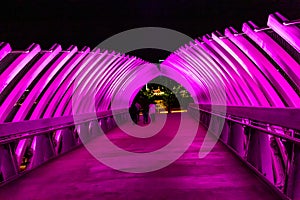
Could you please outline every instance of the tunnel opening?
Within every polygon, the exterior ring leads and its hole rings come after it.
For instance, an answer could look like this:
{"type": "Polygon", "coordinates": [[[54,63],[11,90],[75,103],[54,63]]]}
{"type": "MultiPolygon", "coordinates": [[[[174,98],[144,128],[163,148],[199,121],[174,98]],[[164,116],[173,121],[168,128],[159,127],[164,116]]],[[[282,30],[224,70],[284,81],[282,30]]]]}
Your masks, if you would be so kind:
{"type": "Polygon", "coordinates": [[[136,119],[137,125],[140,119],[145,117],[144,113],[148,111],[150,116],[151,114],[150,120],[153,119],[153,114],[165,114],[187,112],[188,104],[195,103],[190,93],[184,86],[172,79],[164,76],[160,76],[155,78],[140,88],[140,89],[134,97],[133,100],[129,106],[129,111],[131,114],[132,119],[134,122],[136,119]],[[135,111],[139,117],[136,118],[132,115],[135,111]]]}

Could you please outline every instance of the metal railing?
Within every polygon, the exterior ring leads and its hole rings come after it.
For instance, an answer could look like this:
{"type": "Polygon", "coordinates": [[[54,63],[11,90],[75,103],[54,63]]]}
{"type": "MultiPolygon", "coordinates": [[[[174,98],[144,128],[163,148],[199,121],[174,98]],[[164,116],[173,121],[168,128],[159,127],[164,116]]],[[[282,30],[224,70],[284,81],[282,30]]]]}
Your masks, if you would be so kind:
{"type": "Polygon", "coordinates": [[[299,183],[300,173],[300,109],[296,108],[271,108],[259,107],[227,106],[214,106],[212,110],[211,105],[204,105],[190,104],[188,112],[193,116],[200,116],[200,123],[210,130],[210,134],[219,137],[220,141],[226,145],[231,150],[249,167],[284,199],[297,199],[300,194],[300,181],[299,183]],[[222,134],[217,135],[218,132],[222,134]]]}
{"type": "Polygon", "coordinates": [[[10,181],[15,179],[39,166],[44,163],[61,155],[77,147],[82,145],[83,140],[87,141],[109,131],[116,126],[116,120],[120,123],[126,122],[128,119],[128,109],[122,109],[113,112],[111,111],[97,113],[95,118],[95,114],[84,114],[77,117],[75,121],[73,116],[67,116],[54,118],[17,122],[12,122],[0,124],[0,186],[10,181]],[[101,127],[102,131],[99,131],[99,126],[101,127]]]}
{"type": "MultiPolygon", "coordinates": [[[[190,104],[188,111],[192,116],[196,116],[200,114],[200,121],[204,126],[209,127],[212,133],[221,131],[220,140],[234,152],[267,183],[271,186],[281,195],[285,198],[294,198],[298,197],[300,190],[299,176],[300,170],[300,109],[292,108],[271,108],[253,107],[227,106],[225,112],[222,106],[214,106],[213,112],[210,105],[202,105],[190,104]]],[[[81,145],[83,140],[89,140],[99,135],[99,124],[105,133],[116,126],[115,118],[120,123],[128,121],[128,109],[114,111],[114,117],[112,111],[97,113],[97,118],[90,114],[81,115],[79,120],[74,121],[74,117],[70,116],[54,118],[0,124],[0,186],[16,178],[48,161],[61,155],[81,145]]]]}

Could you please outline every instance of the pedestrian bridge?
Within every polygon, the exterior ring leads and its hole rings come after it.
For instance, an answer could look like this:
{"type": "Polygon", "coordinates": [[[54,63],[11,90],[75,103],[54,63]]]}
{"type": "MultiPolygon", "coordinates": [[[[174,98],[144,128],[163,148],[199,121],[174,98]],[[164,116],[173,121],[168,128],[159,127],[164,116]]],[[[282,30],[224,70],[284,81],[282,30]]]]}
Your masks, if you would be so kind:
{"type": "Polygon", "coordinates": [[[300,35],[299,20],[289,20],[279,13],[270,14],[266,27],[259,27],[252,21],[244,22],[241,33],[231,26],[222,33],[217,31],[198,38],[182,46],[174,52],[159,65],[146,62],[141,59],[112,51],[97,49],[91,50],[87,46],[79,51],[75,45],[64,50],[57,43],[48,50],[42,50],[38,44],[32,44],[28,49],[20,51],[12,50],[10,43],[0,42],[0,199],[180,199],[300,199],[300,108],[300,35]],[[190,103],[186,113],[157,114],[155,122],[145,125],[132,123],[128,109],[138,91],[146,84],[157,77],[168,77],[183,85],[192,95],[194,103],[190,103]]]}

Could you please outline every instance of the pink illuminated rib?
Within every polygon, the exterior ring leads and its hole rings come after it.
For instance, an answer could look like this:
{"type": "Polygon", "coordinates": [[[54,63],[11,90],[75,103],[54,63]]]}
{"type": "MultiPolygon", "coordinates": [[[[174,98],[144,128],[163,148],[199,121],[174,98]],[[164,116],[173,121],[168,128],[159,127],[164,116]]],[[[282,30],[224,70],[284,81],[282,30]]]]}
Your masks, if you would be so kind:
{"type": "MultiPolygon", "coordinates": [[[[72,96],[71,95],[67,101],[66,100],[66,105],[67,106],[71,106],[73,110],[77,112],[77,114],[82,114],[81,110],[80,112],[80,107],[81,107],[83,103],[89,103],[88,101],[88,97],[86,96],[81,96],[81,94],[85,88],[84,86],[86,85],[93,74],[99,69],[98,67],[98,63],[104,63],[110,60],[111,56],[108,51],[104,51],[106,52],[101,53],[96,56],[96,59],[91,62],[87,64],[75,80],[74,84],[73,82],[73,87],[72,96]],[[72,101],[71,102],[71,97],[74,100],[72,101]],[[73,94],[77,94],[74,96],[73,94]],[[78,99],[75,98],[80,98],[78,99]]],[[[66,113],[66,107],[62,113],[66,113]]]]}
{"type": "Polygon", "coordinates": [[[9,53],[11,52],[11,48],[9,44],[7,43],[1,42],[0,45],[0,61],[9,53]]]}
{"type": "MultiPolygon", "coordinates": [[[[139,65],[145,63],[144,61],[140,61],[135,58],[131,58],[129,57],[127,62],[117,68],[118,71],[111,74],[106,82],[106,84],[103,89],[104,90],[100,90],[100,86],[98,86],[99,88],[99,92],[103,93],[103,98],[99,98],[101,94],[97,94],[96,103],[94,103],[98,106],[98,110],[107,110],[109,105],[109,103],[112,99],[114,94],[117,91],[121,88],[123,83],[126,82],[126,77],[128,73],[132,73],[135,69],[134,68],[139,65]]],[[[133,81],[137,81],[139,80],[135,80],[133,81]]]]}
{"type": "MultiPolygon", "coordinates": [[[[133,66],[134,70],[133,69],[131,74],[125,74],[121,75],[119,80],[123,80],[122,82],[117,80],[113,84],[111,84],[116,86],[116,88],[109,91],[108,92],[109,95],[104,97],[106,98],[110,97],[112,99],[108,99],[110,102],[113,98],[114,100],[114,108],[122,108],[122,105],[128,105],[130,97],[134,97],[137,94],[138,90],[153,79],[157,77],[161,74],[157,67],[153,64],[145,63],[146,64],[142,65],[133,66]],[[143,74],[143,78],[140,78],[141,74],[143,74]]],[[[132,64],[135,65],[139,62],[136,62],[132,64]]],[[[104,98],[103,103],[106,102],[104,98]]]]}
{"type": "Polygon", "coordinates": [[[90,52],[88,56],[83,62],[79,64],[79,67],[73,77],[68,87],[63,96],[60,100],[58,105],[56,105],[57,107],[53,114],[52,114],[54,117],[63,116],[65,109],[69,104],[70,98],[72,98],[72,96],[76,88],[73,86],[77,86],[83,79],[85,74],[87,74],[89,71],[89,66],[98,61],[102,59],[106,55],[102,53],[101,54],[99,49],[93,52],[90,52]]]}
{"type": "Polygon", "coordinates": [[[72,47],[68,50],[70,51],[62,52],[62,53],[59,57],[45,73],[41,78],[36,84],[34,88],[30,91],[29,90],[29,94],[24,101],[22,105],[16,114],[13,119],[13,121],[19,121],[24,120],[32,106],[35,102],[38,96],[43,90],[55,75],[69,58],[77,51],[77,47],[72,47]]]}
{"type": "MultiPolygon", "coordinates": [[[[76,95],[81,96],[85,96],[85,100],[86,99],[84,104],[80,104],[80,107],[76,109],[81,113],[88,113],[96,111],[92,108],[94,108],[95,101],[94,103],[94,97],[96,93],[95,88],[95,84],[96,84],[107,75],[104,73],[110,70],[110,68],[113,68],[113,63],[117,62],[120,58],[121,57],[115,55],[115,52],[112,52],[101,62],[96,63],[95,68],[91,74],[87,75],[84,77],[85,79],[77,89],[81,91],[76,91],[76,95]]],[[[103,89],[101,86],[99,89],[103,89]]]]}
{"type": "Polygon", "coordinates": [[[214,72],[216,64],[213,64],[213,61],[208,62],[208,58],[207,55],[202,55],[198,58],[197,56],[190,52],[192,48],[196,46],[192,43],[190,43],[190,46],[183,47],[178,51],[173,54],[166,59],[163,64],[170,66],[175,66],[179,73],[183,75],[184,74],[188,75],[189,78],[193,77],[193,81],[198,85],[202,85],[202,89],[197,89],[200,101],[203,96],[203,91],[206,98],[204,99],[211,99],[212,95],[219,100],[225,98],[220,93],[216,92],[216,89],[223,84],[222,77],[220,80],[219,74],[214,72]],[[206,86],[205,86],[199,81],[203,79],[206,86]],[[210,88],[210,91],[202,90],[205,88],[210,88]],[[178,57],[175,57],[175,53],[176,55],[178,57]],[[210,65],[207,64],[210,63],[210,65]]]}
{"type": "Polygon", "coordinates": [[[226,69],[230,74],[233,77],[232,82],[236,85],[235,87],[238,91],[238,95],[241,97],[242,101],[242,105],[257,105],[257,101],[253,100],[255,99],[251,93],[249,89],[249,88],[241,77],[237,72],[237,70],[235,64],[237,63],[231,63],[234,62],[230,60],[227,56],[229,56],[224,49],[223,49],[219,46],[217,44],[213,39],[209,39],[207,36],[203,36],[203,41],[211,47],[215,52],[215,56],[218,57],[218,60],[222,67],[226,69]]]}
{"type": "Polygon", "coordinates": [[[206,95],[211,96],[215,96],[216,98],[221,99],[222,97],[215,89],[216,87],[217,89],[220,84],[223,84],[221,79],[218,80],[220,81],[215,81],[219,79],[216,78],[214,73],[211,73],[211,66],[209,67],[207,67],[195,57],[191,54],[188,51],[189,48],[185,48],[187,49],[181,49],[181,53],[179,55],[183,58],[188,61],[190,65],[184,66],[187,67],[188,67],[190,72],[192,72],[195,77],[200,77],[205,80],[205,82],[210,89],[210,93],[206,95]]]}
{"type": "MultiPolygon", "coordinates": [[[[243,65],[248,68],[252,75],[261,86],[261,88],[268,97],[268,101],[272,103],[272,106],[276,106],[280,107],[284,106],[284,105],[281,100],[277,93],[273,87],[266,78],[261,72],[258,68],[246,55],[242,50],[236,47],[235,49],[232,45],[231,50],[236,52],[232,55],[235,55],[236,59],[243,65]]],[[[238,43],[242,44],[247,41],[246,40],[242,35],[236,35],[236,36],[233,34],[237,32],[231,27],[230,29],[226,29],[225,31],[225,35],[236,45],[238,43]]]]}
{"type": "Polygon", "coordinates": [[[85,57],[90,50],[89,48],[83,48],[85,49],[81,51],[76,53],[76,55],[64,68],[59,74],[56,79],[52,82],[50,86],[47,90],[43,95],[43,96],[38,103],[31,116],[30,119],[38,119],[51,101],[54,101],[53,96],[60,87],[67,77],[81,60],[85,57]]]}
{"type": "MultiPolygon", "coordinates": [[[[92,88],[90,88],[90,96],[96,98],[90,98],[95,100],[90,104],[86,105],[84,109],[89,110],[94,112],[95,105],[96,105],[98,100],[99,100],[105,96],[109,96],[110,99],[112,97],[106,92],[109,85],[110,81],[106,80],[109,78],[110,79],[114,77],[113,75],[116,75],[117,73],[116,71],[121,68],[122,65],[124,65],[124,55],[119,54],[115,54],[117,55],[113,56],[117,58],[112,61],[114,62],[107,63],[105,67],[104,65],[102,70],[101,70],[90,84],[92,88]],[[98,93],[103,91],[104,93],[99,98],[98,93]]],[[[108,110],[108,107],[105,109],[104,110],[108,110]]],[[[96,106],[96,110],[97,108],[97,106],[96,106]]]]}
{"type": "MultiPolygon", "coordinates": [[[[213,52],[213,50],[209,49],[209,47],[206,43],[201,40],[201,42],[200,42],[197,40],[195,40],[195,41],[197,45],[193,47],[198,50],[195,51],[198,52],[200,48],[204,50],[207,54],[209,54],[216,64],[215,64],[214,71],[212,71],[212,67],[214,66],[210,63],[208,63],[207,68],[205,71],[211,71],[217,75],[221,75],[221,79],[223,83],[224,87],[226,91],[227,97],[227,101],[228,105],[236,105],[240,104],[241,100],[239,95],[237,95],[237,93],[236,89],[232,86],[235,85],[230,83],[232,78],[228,72],[225,68],[221,67],[221,64],[215,56],[215,55],[213,52]]],[[[201,58],[203,55],[205,54],[201,54],[201,58]]]]}
{"type": "Polygon", "coordinates": [[[184,66],[190,65],[188,63],[184,62],[185,61],[180,62],[181,58],[174,54],[172,54],[165,60],[161,66],[161,70],[164,75],[172,79],[175,79],[176,75],[175,77],[174,71],[179,72],[184,76],[193,87],[193,88],[190,89],[194,89],[196,93],[195,92],[194,97],[198,101],[194,101],[199,103],[208,102],[210,97],[209,96],[208,88],[207,83],[206,83],[200,78],[198,78],[193,75],[188,73],[189,70],[185,66],[182,70],[183,65],[184,66]],[[197,99],[197,96],[199,96],[199,94],[204,94],[201,99],[197,99]]]}
{"type": "MultiPolygon", "coordinates": [[[[129,59],[129,56],[121,55],[120,56],[120,57],[116,63],[115,64],[115,68],[110,70],[105,71],[103,77],[96,83],[97,85],[95,88],[95,89],[100,88],[96,91],[94,91],[95,93],[95,100],[94,104],[95,104],[96,108],[98,108],[98,111],[102,110],[107,110],[107,108],[104,108],[103,105],[99,105],[102,103],[102,99],[103,99],[109,87],[111,87],[111,85],[109,83],[111,82],[110,79],[115,76],[118,76],[119,73],[122,72],[126,71],[126,66],[128,66],[128,62],[129,63],[133,61],[129,59]]],[[[92,105],[93,108],[95,106],[93,105],[92,105]]]]}
{"type": "Polygon", "coordinates": [[[0,108],[2,112],[2,114],[0,118],[0,121],[4,121],[13,108],[14,106],[22,95],[23,95],[25,91],[32,82],[39,74],[44,68],[61,50],[61,49],[60,45],[54,45],[50,50],[44,53],[41,52],[43,55],[29,70],[26,74],[24,74],[22,78],[17,84],[7,97],[0,108]]]}
{"type": "MultiPolygon", "coordinates": [[[[188,53],[189,53],[194,56],[198,63],[203,63],[202,66],[204,67],[203,71],[197,73],[203,74],[208,72],[209,76],[209,77],[204,79],[204,82],[208,82],[210,79],[214,86],[210,86],[213,91],[218,88],[222,84],[225,89],[225,91],[227,95],[226,97],[229,105],[238,105],[237,100],[240,98],[236,98],[237,94],[234,94],[235,90],[233,88],[231,83],[230,82],[231,77],[227,77],[226,75],[226,71],[223,71],[222,67],[220,65],[217,60],[214,60],[215,64],[212,63],[214,62],[208,62],[210,61],[203,58],[205,58],[205,54],[201,53],[200,48],[203,52],[205,48],[202,44],[200,45],[198,44],[200,43],[196,40],[197,45],[193,45],[188,49],[188,53]]],[[[210,54],[212,59],[214,56],[210,54]]]]}
{"type": "Polygon", "coordinates": [[[2,92],[11,81],[23,68],[37,53],[41,50],[39,45],[35,44],[32,44],[28,49],[23,52],[21,52],[21,54],[1,75],[0,73],[0,93],[2,92]]]}
{"type": "MultiPolygon", "coordinates": [[[[220,86],[224,87],[226,93],[226,97],[222,97],[222,98],[226,98],[227,103],[225,104],[231,105],[235,105],[239,104],[238,102],[240,99],[230,81],[232,78],[228,73],[228,72],[225,68],[221,67],[221,65],[216,58],[215,55],[211,49],[209,49],[208,45],[200,39],[196,39],[194,45],[191,45],[191,48],[189,48],[189,51],[197,58],[198,62],[205,62],[205,68],[204,72],[201,72],[201,74],[205,72],[210,72],[211,76],[217,76],[211,80],[214,82],[217,82],[218,85],[214,87],[218,87],[220,86]]],[[[204,81],[206,82],[206,78],[204,81]]]]}
{"type": "MultiPolygon", "coordinates": [[[[101,101],[101,108],[100,105],[100,101],[95,105],[99,105],[99,109],[107,109],[112,99],[119,99],[119,102],[124,102],[126,101],[122,99],[127,99],[128,97],[123,98],[121,94],[125,92],[126,90],[131,89],[131,91],[136,91],[136,89],[142,87],[142,82],[145,86],[146,83],[145,80],[149,80],[149,81],[156,77],[160,75],[160,73],[156,66],[153,64],[146,63],[143,61],[138,60],[134,58],[133,62],[130,62],[127,67],[131,69],[126,71],[128,72],[126,73],[122,73],[118,74],[117,78],[113,79],[110,80],[110,85],[107,89],[107,93],[101,101]],[[136,83],[136,88],[129,88],[133,85],[130,83],[136,83]],[[141,80],[140,75],[143,74],[143,78],[141,80]],[[145,68],[141,67],[139,66],[145,66],[145,68]]],[[[122,107],[117,107],[120,108],[122,107]]]]}
{"type": "Polygon", "coordinates": [[[185,57],[181,57],[180,53],[179,52],[177,53],[172,55],[166,59],[163,63],[163,64],[183,73],[191,79],[194,83],[193,85],[196,85],[201,87],[197,87],[196,91],[198,92],[197,97],[200,93],[203,97],[203,93],[205,97],[204,99],[199,98],[198,101],[203,102],[201,101],[209,102],[211,98],[211,95],[209,91],[209,88],[213,87],[213,85],[209,85],[211,84],[205,80],[205,77],[209,75],[207,73],[210,71],[205,71],[204,69],[200,68],[197,66],[192,66],[188,61],[183,58],[185,57]],[[194,73],[197,71],[197,67],[199,71],[204,72],[205,73],[194,73]],[[191,69],[193,70],[191,72],[190,68],[191,69]]]}
{"type": "MultiPolygon", "coordinates": [[[[137,89],[130,83],[135,81],[139,85],[159,75],[166,76],[176,81],[185,79],[188,83],[192,84],[195,91],[195,95],[200,101],[202,97],[204,102],[211,102],[213,97],[219,104],[225,99],[231,105],[275,106],[279,107],[290,106],[300,107],[299,95],[293,88],[295,84],[300,90],[300,76],[298,72],[300,68],[299,64],[279,45],[266,33],[257,31],[257,26],[252,22],[244,23],[243,30],[248,37],[240,35],[236,36],[236,31],[232,28],[226,29],[225,34],[228,38],[216,31],[211,36],[206,35],[199,39],[184,45],[168,57],[164,62],[165,66],[158,70],[152,65],[147,69],[136,70],[140,66],[148,63],[139,59],[112,52],[75,53],[77,49],[70,52],[62,52],[59,58],[40,79],[26,97],[12,121],[24,120],[26,116],[34,119],[72,114],[75,108],[79,113],[107,110],[110,105],[110,101],[117,95],[116,91],[130,88],[135,91],[137,89]],[[262,51],[268,53],[278,65],[274,66],[262,51]],[[76,102],[75,94],[85,98],[86,102],[76,102]],[[148,77],[143,80],[138,80],[139,72],[148,77]],[[276,71],[279,65],[284,73],[276,71]],[[220,88],[224,88],[225,94],[220,92],[220,88]],[[256,47],[253,41],[259,45],[261,49],[256,47]],[[174,76],[177,71],[179,78],[174,76]],[[253,38],[250,42],[248,38],[253,38]],[[282,76],[286,74],[288,78],[282,76]]],[[[3,122],[12,113],[13,107],[25,90],[55,56],[59,50],[43,52],[43,56],[36,61],[31,59],[40,52],[39,46],[34,44],[25,52],[17,52],[21,54],[13,62],[0,76],[0,92],[5,98],[0,108],[3,122]],[[20,79],[20,83],[15,83],[17,79],[14,79],[30,61],[35,61],[32,67],[20,79]],[[16,87],[8,95],[6,88],[12,82],[16,87]]],[[[296,49],[299,42],[299,28],[294,25],[287,25],[283,23],[288,20],[281,15],[276,13],[269,16],[269,26],[280,35],[296,49]]],[[[11,50],[9,45],[5,43],[0,43],[0,62],[11,50]]],[[[120,101],[124,100],[119,95],[120,101]]]]}
{"type": "MultiPolygon", "coordinates": [[[[289,84],[281,75],[265,56],[257,49],[247,40],[242,36],[238,36],[240,37],[240,39],[235,41],[236,45],[249,57],[268,78],[272,83],[278,92],[282,95],[289,106],[299,106],[300,104],[300,100],[299,102],[298,96],[293,89],[289,84]]],[[[230,35],[230,34],[229,30],[225,33],[230,35]]],[[[279,101],[276,103],[280,104],[279,101]]],[[[233,27],[231,29],[234,31],[233,27]]]]}
{"type": "MultiPolygon", "coordinates": [[[[216,52],[204,41],[205,42],[201,44],[201,46],[219,65],[220,69],[223,71],[226,78],[229,82],[225,87],[230,88],[231,92],[232,90],[231,94],[230,98],[234,100],[236,104],[234,105],[243,105],[245,101],[247,101],[246,97],[243,95],[246,95],[242,92],[240,87],[234,77],[227,68],[228,67],[224,67],[224,65],[228,65],[220,55],[216,52]]],[[[230,93],[227,94],[230,95],[230,93]]]]}
{"type": "Polygon", "coordinates": [[[63,83],[53,97],[51,102],[50,103],[47,107],[43,116],[41,117],[46,118],[48,118],[53,116],[57,110],[58,116],[61,116],[63,107],[65,106],[65,99],[70,96],[68,94],[72,95],[72,85],[75,79],[87,63],[88,63],[99,53],[99,49],[98,51],[88,53],[88,54],[75,68],[72,72],[63,83]],[[60,108],[56,108],[59,107],[60,105],[60,108]]]}
{"type": "Polygon", "coordinates": [[[279,13],[277,12],[274,14],[269,15],[268,21],[267,25],[272,28],[275,32],[283,38],[299,52],[300,52],[300,29],[295,25],[285,25],[282,23],[287,22],[288,22],[288,19],[279,13]]]}
{"type": "Polygon", "coordinates": [[[259,85],[259,81],[255,81],[253,74],[249,71],[248,66],[244,64],[241,60],[240,56],[244,56],[240,54],[242,54],[236,46],[232,44],[230,40],[226,38],[222,38],[218,37],[215,33],[214,35],[213,33],[212,38],[219,44],[233,57],[229,60],[231,60],[235,59],[235,62],[233,63],[230,61],[231,65],[236,65],[238,73],[241,74],[242,79],[244,79],[247,84],[247,85],[253,94],[258,102],[260,102],[260,105],[268,106],[270,105],[264,94],[263,94],[261,85],[259,85]]]}
{"type": "MultiPolygon", "coordinates": [[[[84,104],[79,104],[80,108],[77,110],[75,112],[81,113],[82,112],[92,112],[94,103],[89,100],[93,100],[94,95],[93,94],[97,92],[97,88],[104,93],[102,97],[105,100],[101,103],[101,107],[105,107],[105,110],[107,110],[109,103],[111,99],[111,94],[106,90],[107,86],[113,87],[114,85],[111,80],[122,80],[122,78],[118,77],[115,70],[121,70],[123,74],[129,70],[122,70],[123,67],[127,67],[125,63],[120,66],[114,65],[124,58],[119,56],[113,55],[116,57],[113,59],[111,59],[112,53],[105,59],[109,61],[108,63],[104,62],[98,63],[94,63],[93,66],[87,67],[90,68],[94,67],[99,70],[93,70],[92,74],[83,74],[80,81],[75,85],[79,86],[75,90],[75,92],[79,92],[74,96],[86,96],[84,104]],[[113,73],[108,75],[107,72],[113,73]],[[100,84],[101,80],[104,85],[100,84]],[[82,86],[79,82],[83,82],[82,86]],[[115,64],[111,65],[113,61],[115,64]],[[95,76],[92,79],[91,76],[95,76]],[[87,93],[84,91],[89,91],[87,93]],[[85,92],[84,94],[82,93],[80,92],[85,92]],[[98,85],[98,87],[94,86],[98,85]]],[[[74,108],[72,106],[71,98],[69,98],[66,103],[66,107],[64,111],[64,115],[72,114],[71,112],[72,110],[74,114],[74,108]]],[[[136,60],[134,59],[130,58],[128,64],[136,60]]],[[[97,94],[95,100],[98,101],[97,94]]],[[[96,104],[97,106],[97,101],[96,104]]],[[[100,109],[102,108],[97,108],[100,109]]]]}
{"type": "Polygon", "coordinates": [[[201,88],[205,86],[203,86],[203,82],[197,81],[197,82],[186,74],[185,75],[184,71],[180,71],[179,69],[168,66],[169,67],[162,65],[160,70],[163,75],[164,76],[174,80],[176,79],[176,83],[177,82],[183,86],[186,90],[190,92],[191,96],[196,101],[194,102],[198,102],[197,96],[197,94],[203,91],[196,90],[200,88],[199,86],[197,86],[202,84],[202,86],[201,88]]]}
{"type": "Polygon", "coordinates": [[[300,77],[299,73],[300,69],[300,64],[295,61],[288,53],[269,36],[264,31],[256,32],[255,29],[259,29],[257,25],[250,21],[248,23],[244,23],[243,27],[243,31],[254,41],[275,61],[285,72],[298,87],[299,90],[300,88],[300,77]]]}

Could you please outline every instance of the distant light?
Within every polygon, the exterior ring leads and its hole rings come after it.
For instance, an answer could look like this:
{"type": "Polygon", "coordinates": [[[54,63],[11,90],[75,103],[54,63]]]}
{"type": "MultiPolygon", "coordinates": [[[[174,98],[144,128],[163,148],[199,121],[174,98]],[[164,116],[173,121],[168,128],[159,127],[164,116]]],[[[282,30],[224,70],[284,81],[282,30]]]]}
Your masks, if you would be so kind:
{"type": "MultiPolygon", "coordinates": [[[[173,110],[175,111],[171,111],[171,113],[178,113],[187,112],[187,110],[173,110]]],[[[168,113],[168,111],[161,111],[158,113],[164,114],[168,113]]]]}
{"type": "Polygon", "coordinates": [[[159,113],[165,114],[169,112],[167,111],[160,111],[159,113]]]}
{"type": "Polygon", "coordinates": [[[187,112],[187,110],[173,110],[175,111],[171,111],[171,113],[176,113],[187,112]]]}

